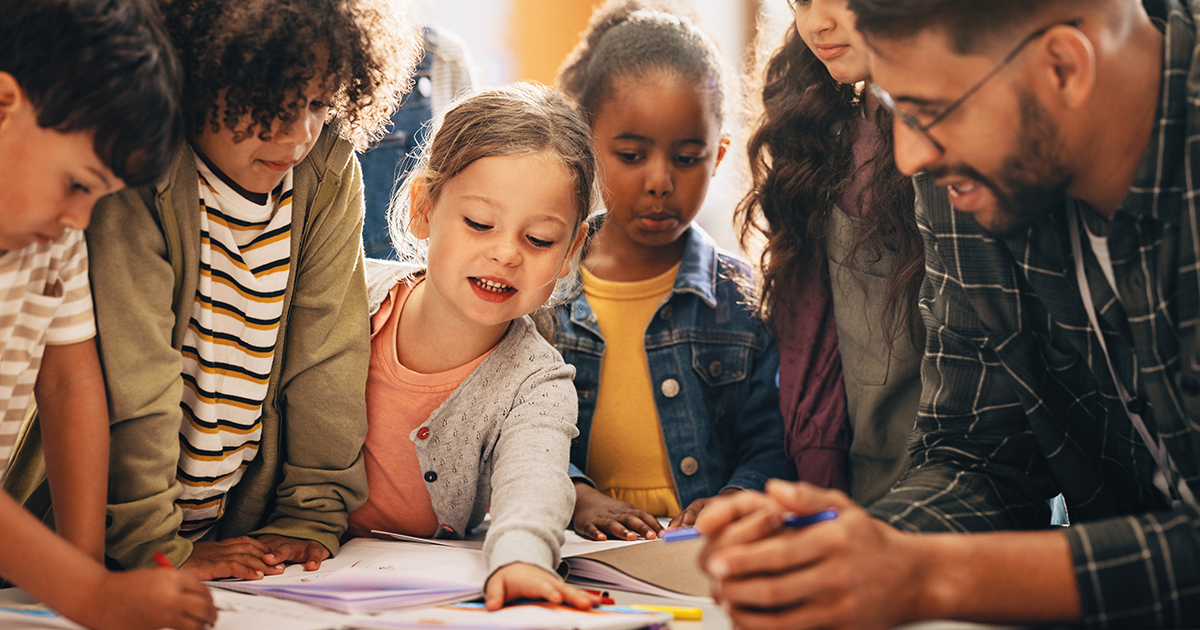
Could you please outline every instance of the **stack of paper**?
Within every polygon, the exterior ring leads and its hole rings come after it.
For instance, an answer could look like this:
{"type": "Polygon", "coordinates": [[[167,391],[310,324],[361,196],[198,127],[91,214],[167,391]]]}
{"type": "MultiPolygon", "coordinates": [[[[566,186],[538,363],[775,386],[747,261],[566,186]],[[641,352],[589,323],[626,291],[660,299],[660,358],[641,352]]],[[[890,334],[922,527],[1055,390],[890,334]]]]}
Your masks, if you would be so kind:
{"type": "Polygon", "coordinates": [[[306,573],[301,565],[290,566],[283,574],[256,581],[210,582],[211,586],[246,593],[262,594],[306,603],[348,613],[365,613],[421,607],[480,598],[487,571],[481,552],[476,550],[443,548],[367,539],[355,539],[343,546],[337,558],[325,561],[319,571],[306,573]]]}
{"type": "MultiPolygon", "coordinates": [[[[696,603],[712,603],[709,581],[699,568],[697,559],[702,543],[698,541],[666,543],[660,540],[610,541],[594,541],[582,538],[572,531],[567,531],[561,555],[568,566],[567,582],[587,588],[608,589],[645,594],[696,603]]],[[[374,532],[406,541],[459,549],[482,549],[483,540],[425,539],[384,532],[374,532]]]]}

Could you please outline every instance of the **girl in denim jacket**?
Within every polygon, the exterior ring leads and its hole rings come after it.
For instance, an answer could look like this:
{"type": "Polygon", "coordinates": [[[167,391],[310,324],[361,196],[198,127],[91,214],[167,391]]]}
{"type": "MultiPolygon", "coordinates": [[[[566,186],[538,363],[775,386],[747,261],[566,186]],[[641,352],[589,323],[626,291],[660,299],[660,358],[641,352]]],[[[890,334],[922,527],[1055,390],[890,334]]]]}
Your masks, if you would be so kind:
{"type": "Polygon", "coordinates": [[[796,471],[783,449],[783,428],[775,379],[779,354],[744,288],[752,283],[749,264],[717,247],[693,221],[730,140],[722,132],[725,79],[716,44],[690,20],[629,2],[610,2],[598,12],[560,73],[558,84],[577,101],[591,127],[602,167],[605,213],[593,219],[583,264],[581,292],[557,311],[555,343],[567,362],[576,366],[575,384],[579,394],[579,436],[571,445],[571,470],[577,495],[572,525],[579,534],[595,539],[653,537],[663,529],[656,517],[671,517],[670,527],[690,525],[711,497],[744,489],[760,489],[769,477],[795,478],[796,471]]]}

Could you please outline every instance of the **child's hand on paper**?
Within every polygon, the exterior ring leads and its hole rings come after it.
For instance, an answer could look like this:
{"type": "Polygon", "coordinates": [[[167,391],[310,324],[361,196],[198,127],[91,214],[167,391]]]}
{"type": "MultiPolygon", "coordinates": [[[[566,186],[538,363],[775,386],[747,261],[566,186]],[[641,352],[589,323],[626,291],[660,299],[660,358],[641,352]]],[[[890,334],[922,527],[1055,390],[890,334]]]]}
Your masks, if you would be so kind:
{"type": "Polygon", "coordinates": [[[315,541],[300,539],[271,534],[258,537],[258,540],[269,547],[269,552],[262,557],[265,563],[279,565],[285,563],[304,563],[306,571],[314,571],[319,569],[322,561],[330,557],[330,552],[321,544],[315,541]]]}
{"type": "Polygon", "coordinates": [[[230,577],[251,580],[261,579],[265,575],[272,575],[282,573],[283,567],[281,562],[267,563],[263,557],[273,552],[267,543],[245,536],[223,540],[194,543],[192,555],[179,568],[189,571],[200,580],[211,580],[230,577]]]}
{"type": "Polygon", "coordinates": [[[172,628],[180,630],[199,630],[211,626],[217,620],[217,612],[207,588],[190,573],[157,568],[117,572],[103,571],[98,588],[83,588],[68,599],[72,604],[58,607],[59,612],[71,619],[96,630],[153,630],[161,628],[172,628]]]}
{"type": "Polygon", "coordinates": [[[622,540],[635,540],[639,535],[646,539],[654,539],[663,528],[655,516],[631,504],[611,498],[585,483],[575,483],[576,493],[576,501],[572,524],[573,528],[579,535],[595,540],[606,540],[610,537],[622,540]]]}
{"type": "Polygon", "coordinates": [[[497,569],[488,579],[485,585],[485,603],[487,611],[499,610],[505,603],[522,598],[545,600],[552,603],[569,605],[582,609],[589,609],[601,602],[597,595],[584,591],[566,583],[556,574],[537,566],[521,562],[515,562],[497,569]]]}
{"type": "MultiPolygon", "coordinates": [[[[669,529],[692,526],[695,522],[700,513],[715,497],[705,497],[694,501],[670,521],[667,527],[669,529]]],[[[722,490],[715,496],[726,496],[741,491],[740,488],[729,487],[722,490]]]]}

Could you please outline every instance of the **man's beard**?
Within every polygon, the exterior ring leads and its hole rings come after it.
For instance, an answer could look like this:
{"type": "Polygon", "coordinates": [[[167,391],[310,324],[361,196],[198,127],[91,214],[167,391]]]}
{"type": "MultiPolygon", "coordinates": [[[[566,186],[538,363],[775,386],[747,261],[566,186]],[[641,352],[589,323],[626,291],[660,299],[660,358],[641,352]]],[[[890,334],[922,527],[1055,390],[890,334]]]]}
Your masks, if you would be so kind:
{"type": "Polygon", "coordinates": [[[1058,127],[1030,92],[1023,90],[1018,95],[1021,117],[1021,127],[1016,151],[1004,159],[995,181],[966,164],[930,170],[930,176],[938,178],[953,174],[973,179],[991,191],[996,200],[997,208],[990,225],[981,225],[984,230],[998,236],[1007,236],[1024,230],[1062,205],[1065,193],[1073,179],[1058,157],[1059,138],[1058,127]]]}

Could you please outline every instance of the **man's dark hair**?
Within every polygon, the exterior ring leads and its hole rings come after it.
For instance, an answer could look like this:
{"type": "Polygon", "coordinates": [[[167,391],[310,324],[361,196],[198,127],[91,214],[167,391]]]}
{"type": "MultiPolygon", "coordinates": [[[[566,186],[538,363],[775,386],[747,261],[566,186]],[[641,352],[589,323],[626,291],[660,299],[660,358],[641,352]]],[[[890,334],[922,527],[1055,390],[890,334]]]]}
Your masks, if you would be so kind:
{"type": "Polygon", "coordinates": [[[1065,0],[848,0],[848,6],[857,16],[856,29],[869,40],[877,37],[887,39],[903,39],[933,28],[945,32],[956,54],[967,54],[977,51],[995,36],[1005,34],[1053,4],[1063,4],[1065,0]]]}
{"type": "Polygon", "coordinates": [[[182,74],[155,8],[145,0],[0,0],[0,72],[11,73],[37,112],[37,125],[61,132],[94,131],[94,148],[101,161],[130,187],[157,181],[181,137],[180,112],[182,74]]]}

